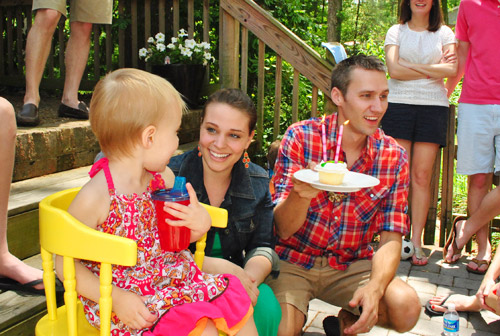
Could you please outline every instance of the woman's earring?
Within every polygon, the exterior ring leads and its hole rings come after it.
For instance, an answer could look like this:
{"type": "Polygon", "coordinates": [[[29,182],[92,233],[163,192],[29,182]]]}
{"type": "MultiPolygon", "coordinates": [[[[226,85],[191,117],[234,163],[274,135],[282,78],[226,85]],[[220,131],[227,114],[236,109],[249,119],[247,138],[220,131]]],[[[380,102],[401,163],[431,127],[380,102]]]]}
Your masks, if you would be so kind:
{"type": "Polygon", "coordinates": [[[200,148],[200,145],[198,145],[198,157],[201,157],[202,155],[200,148]]]}
{"type": "Polygon", "coordinates": [[[246,169],[247,168],[249,167],[250,159],[246,150],[245,149],[244,155],[242,161],[244,164],[246,169]]]}

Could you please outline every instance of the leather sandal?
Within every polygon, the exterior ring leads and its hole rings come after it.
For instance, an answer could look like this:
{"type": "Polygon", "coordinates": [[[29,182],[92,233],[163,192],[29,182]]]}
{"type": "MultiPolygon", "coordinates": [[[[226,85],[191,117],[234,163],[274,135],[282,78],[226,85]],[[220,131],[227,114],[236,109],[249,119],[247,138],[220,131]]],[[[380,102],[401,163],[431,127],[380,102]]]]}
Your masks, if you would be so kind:
{"type": "Polygon", "coordinates": [[[489,267],[490,261],[491,260],[479,260],[476,258],[474,258],[470,261],[478,265],[476,269],[471,268],[468,264],[466,268],[468,272],[470,272],[476,274],[484,275],[487,271],[489,267]],[[489,266],[485,268],[487,269],[481,270],[479,270],[479,268],[483,265],[489,266]]]}
{"type": "Polygon", "coordinates": [[[30,103],[26,103],[28,104],[24,104],[20,112],[16,114],[16,121],[18,126],[36,126],[40,124],[39,111],[38,107],[34,104],[30,103]]]}
{"type": "Polygon", "coordinates": [[[462,255],[461,252],[462,249],[459,249],[456,243],[456,225],[459,221],[463,220],[467,220],[467,217],[463,216],[459,216],[457,217],[456,217],[452,225],[452,229],[448,237],[445,245],[443,249],[443,261],[446,263],[450,264],[454,264],[458,262],[462,255]],[[452,261],[446,261],[446,257],[448,250],[451,247],[453,250],[452,261]],[[454,257],[458,256],[458,258],[454,257]]]}
{"type": "Polygon", "coordinates": [[[65,117],[85,120],[89,119],[89,110],[86,104],[82,101],[80,101],[77,108],[76,109],[61,103],[58,110],[58,116],[61,117],[65,117]]]}

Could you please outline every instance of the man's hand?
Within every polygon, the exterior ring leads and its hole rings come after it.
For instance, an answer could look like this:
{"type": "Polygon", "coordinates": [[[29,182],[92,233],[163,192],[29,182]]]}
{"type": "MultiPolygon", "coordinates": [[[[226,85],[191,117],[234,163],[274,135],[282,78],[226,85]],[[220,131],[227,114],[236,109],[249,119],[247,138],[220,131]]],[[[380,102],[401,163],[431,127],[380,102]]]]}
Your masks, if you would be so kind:
{"type": "Polygon", "coordinates": [[[140,330],[151,327],[157,319],[156,315],[150,313],[150,312],[145,305],[146,298],[140,296],[134,293],[121,289],[113,288],[113,310],[121,321],[126,325],[131,328],[140,330]]]}
{"type": "Polygon", "coordinates": [[[350,307],[360,307],[361,314],[358,320],[352,325],[344,330],[345,333],[352,334],[364,333],[369,332],[378,321],[378,314],[379,304],[383,294],[378,292],[378,286],[371,286],[370,281],[366,285],[357,289],[349,303],[350,307]]]}
{"type": "MultiPolygon", "coordinates": [[[[292,175],[293,191],[295,192],[302,198],[312,199],[316,197],[321,190],[315,188],[310,185],[309,183],[303,182],[297,179],[293,176],[292,175]]],[[[314,168],[317,164],[314,162],[312,162],[308,164],[307,168],[309,169],[314,170],[314,168]]]]}

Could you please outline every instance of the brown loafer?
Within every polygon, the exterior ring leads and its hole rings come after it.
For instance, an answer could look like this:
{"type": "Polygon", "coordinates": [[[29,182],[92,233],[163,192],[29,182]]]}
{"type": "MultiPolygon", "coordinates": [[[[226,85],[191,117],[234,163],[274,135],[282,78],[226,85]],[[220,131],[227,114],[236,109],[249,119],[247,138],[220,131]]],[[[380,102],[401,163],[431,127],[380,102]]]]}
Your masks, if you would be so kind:
{"type": "Polygon", "coordinates": [[[89,119],[89,110],[86,104],[82,101],[80,101],[78,105],[78,108],[73,108],[62,103],[60,105],[58,111],[58,116],[61,117],[65,117],[85,120],[89,119]]]}
{"type": "Polygon", "coordinates": [[[28,104],[24,104],[20,112],[16,114],[16,121],[18,126],[36,126],[40,124],[40,120],[37,106],[31,103],[26,103],[28,104]]]}

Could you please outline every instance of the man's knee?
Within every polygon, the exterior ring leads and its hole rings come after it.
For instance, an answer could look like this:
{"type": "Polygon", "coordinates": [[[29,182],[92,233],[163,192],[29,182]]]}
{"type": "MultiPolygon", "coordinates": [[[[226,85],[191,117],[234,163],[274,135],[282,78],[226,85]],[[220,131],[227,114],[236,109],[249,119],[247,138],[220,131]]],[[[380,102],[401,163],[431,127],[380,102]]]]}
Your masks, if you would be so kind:
{"type": "Polygon", "coordinates": [[[92,23],[82,22],[77,21],[71,23],[70,37],[75,38],[86,39],[90,39],[91,34],[92,30],[92,23]]]}
{"type": "Polygon", "coordinates": [[[469,175],[469,181],[470,183],[469,188],[478,190],[481,189],[488,189],[491,185],[491,174],[479,174],[469,175]]]}
{"type": "Polygon", "coordinates": [[[416,324],[419,318],[422,307],[421,306],[420,301],[416,292],[413,288],[398,278],[396,278],[387,289],[384,298],[384,302],[386,305],[388,327],[401,333],[411,330],[416,324]]]}
{"type": "Polygon", "coordinates": [[[55,30],[62,14],[56,10],[52,9],[37,9],[36,13],[34,25],[38,29],[40,29],[52,34],[55,30]]]}

